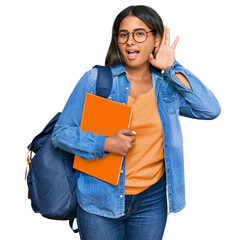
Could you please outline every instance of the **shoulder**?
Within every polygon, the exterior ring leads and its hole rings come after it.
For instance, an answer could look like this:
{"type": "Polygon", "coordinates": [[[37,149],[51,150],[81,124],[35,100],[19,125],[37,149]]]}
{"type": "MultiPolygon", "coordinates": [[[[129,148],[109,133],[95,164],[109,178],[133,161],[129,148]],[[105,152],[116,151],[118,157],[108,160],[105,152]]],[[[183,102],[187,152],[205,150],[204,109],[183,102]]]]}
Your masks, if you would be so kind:
{"type": "Polygon", "coordinates": [[[73,94],[76,95],[80,95],[87,92],[91,93],[95,91],[94,89],[96,88],[97,70],[98,69],[91,69],[87,71],[86,71],[78,81],[75,86],[73,90],[73,94]]]}
{"type": "Polygon", "coordinates": [[[92,87],[96,84],[97,74],[97,69],[95,68],[93,68],[85,72],[78,82],[77,85],[77,87],[82,87],[88,89],[86,88],[90,89],[92,87]]]}

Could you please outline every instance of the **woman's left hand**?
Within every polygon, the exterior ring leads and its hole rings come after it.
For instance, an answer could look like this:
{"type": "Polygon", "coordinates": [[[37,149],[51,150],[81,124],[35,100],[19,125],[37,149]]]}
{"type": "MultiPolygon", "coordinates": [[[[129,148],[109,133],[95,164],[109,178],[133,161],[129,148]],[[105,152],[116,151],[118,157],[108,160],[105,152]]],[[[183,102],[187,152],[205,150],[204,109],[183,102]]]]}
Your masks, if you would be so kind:
{"type": "Polygon", "coordinates": [[[153,66],[157,68],[165,71],[171,66],[172,66],[175,61],[175,49],[179,40],[179,37],[176,37],[174,42],[170,48],[170,28],[167,28],[165,25],[164,29],[164,33],[163,38],[160,44],[155,50],[155,55],[156,57],[154,58],[153,54],[150,55],[148,60],[153,66]]]}

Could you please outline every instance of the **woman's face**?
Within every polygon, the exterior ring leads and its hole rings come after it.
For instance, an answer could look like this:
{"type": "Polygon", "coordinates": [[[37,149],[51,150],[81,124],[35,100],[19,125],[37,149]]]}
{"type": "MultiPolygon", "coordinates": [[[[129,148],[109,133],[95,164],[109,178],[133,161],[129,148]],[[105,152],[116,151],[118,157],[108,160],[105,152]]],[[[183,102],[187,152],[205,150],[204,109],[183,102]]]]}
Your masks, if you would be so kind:
{"type": "MultiPolygon", "coordinates": [[[[158,46],[159,42],[158,37],[154,37],[152,32],[149,32],[147,38],[144,42],[140,43],[137,42],[133,39],[132,34],[129,34],[129,37],[127,42],[122,44],[118,42],[118,46],[121,54],[127,66],[130,67],[135,68],[140,67],[144,65],[149,65],[148,58],[149,56],[152,52],[154,48],[158,46]]],[[[119,28],[119,33],[122,32],[126,32],[131,33],[135,30],[140,28],[145,30],[148,32],[152,30],[143,22],[143,21],[138,18],[134,16],[126,16],[121,22],[119,28]]]]}

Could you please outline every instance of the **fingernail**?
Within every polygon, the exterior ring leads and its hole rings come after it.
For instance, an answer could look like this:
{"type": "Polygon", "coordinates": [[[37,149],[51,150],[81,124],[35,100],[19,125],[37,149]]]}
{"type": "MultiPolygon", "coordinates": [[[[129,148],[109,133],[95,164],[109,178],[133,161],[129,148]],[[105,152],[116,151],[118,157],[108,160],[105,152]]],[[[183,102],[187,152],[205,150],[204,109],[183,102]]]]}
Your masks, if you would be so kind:
{"type": "Polygon", "coordinates": [[[132,133],[135,134],[136,134],[136,132],[132,130],[132,133]]]}

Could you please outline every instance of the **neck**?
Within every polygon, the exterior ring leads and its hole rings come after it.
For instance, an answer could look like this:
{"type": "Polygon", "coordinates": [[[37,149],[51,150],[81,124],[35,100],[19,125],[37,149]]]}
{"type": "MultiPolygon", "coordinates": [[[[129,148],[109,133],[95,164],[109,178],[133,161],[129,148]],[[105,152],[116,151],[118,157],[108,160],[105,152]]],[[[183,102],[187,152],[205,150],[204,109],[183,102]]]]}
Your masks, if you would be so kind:
{"type": "Polygon", "coordinates": [[[139,82],[147,82],[151,81],[151,73],[149,68],[149,64],[144,64],[138,67],[135,67],[125,66],[126,72],[127,70],[128,77],[130,81],[139,82]]]}

